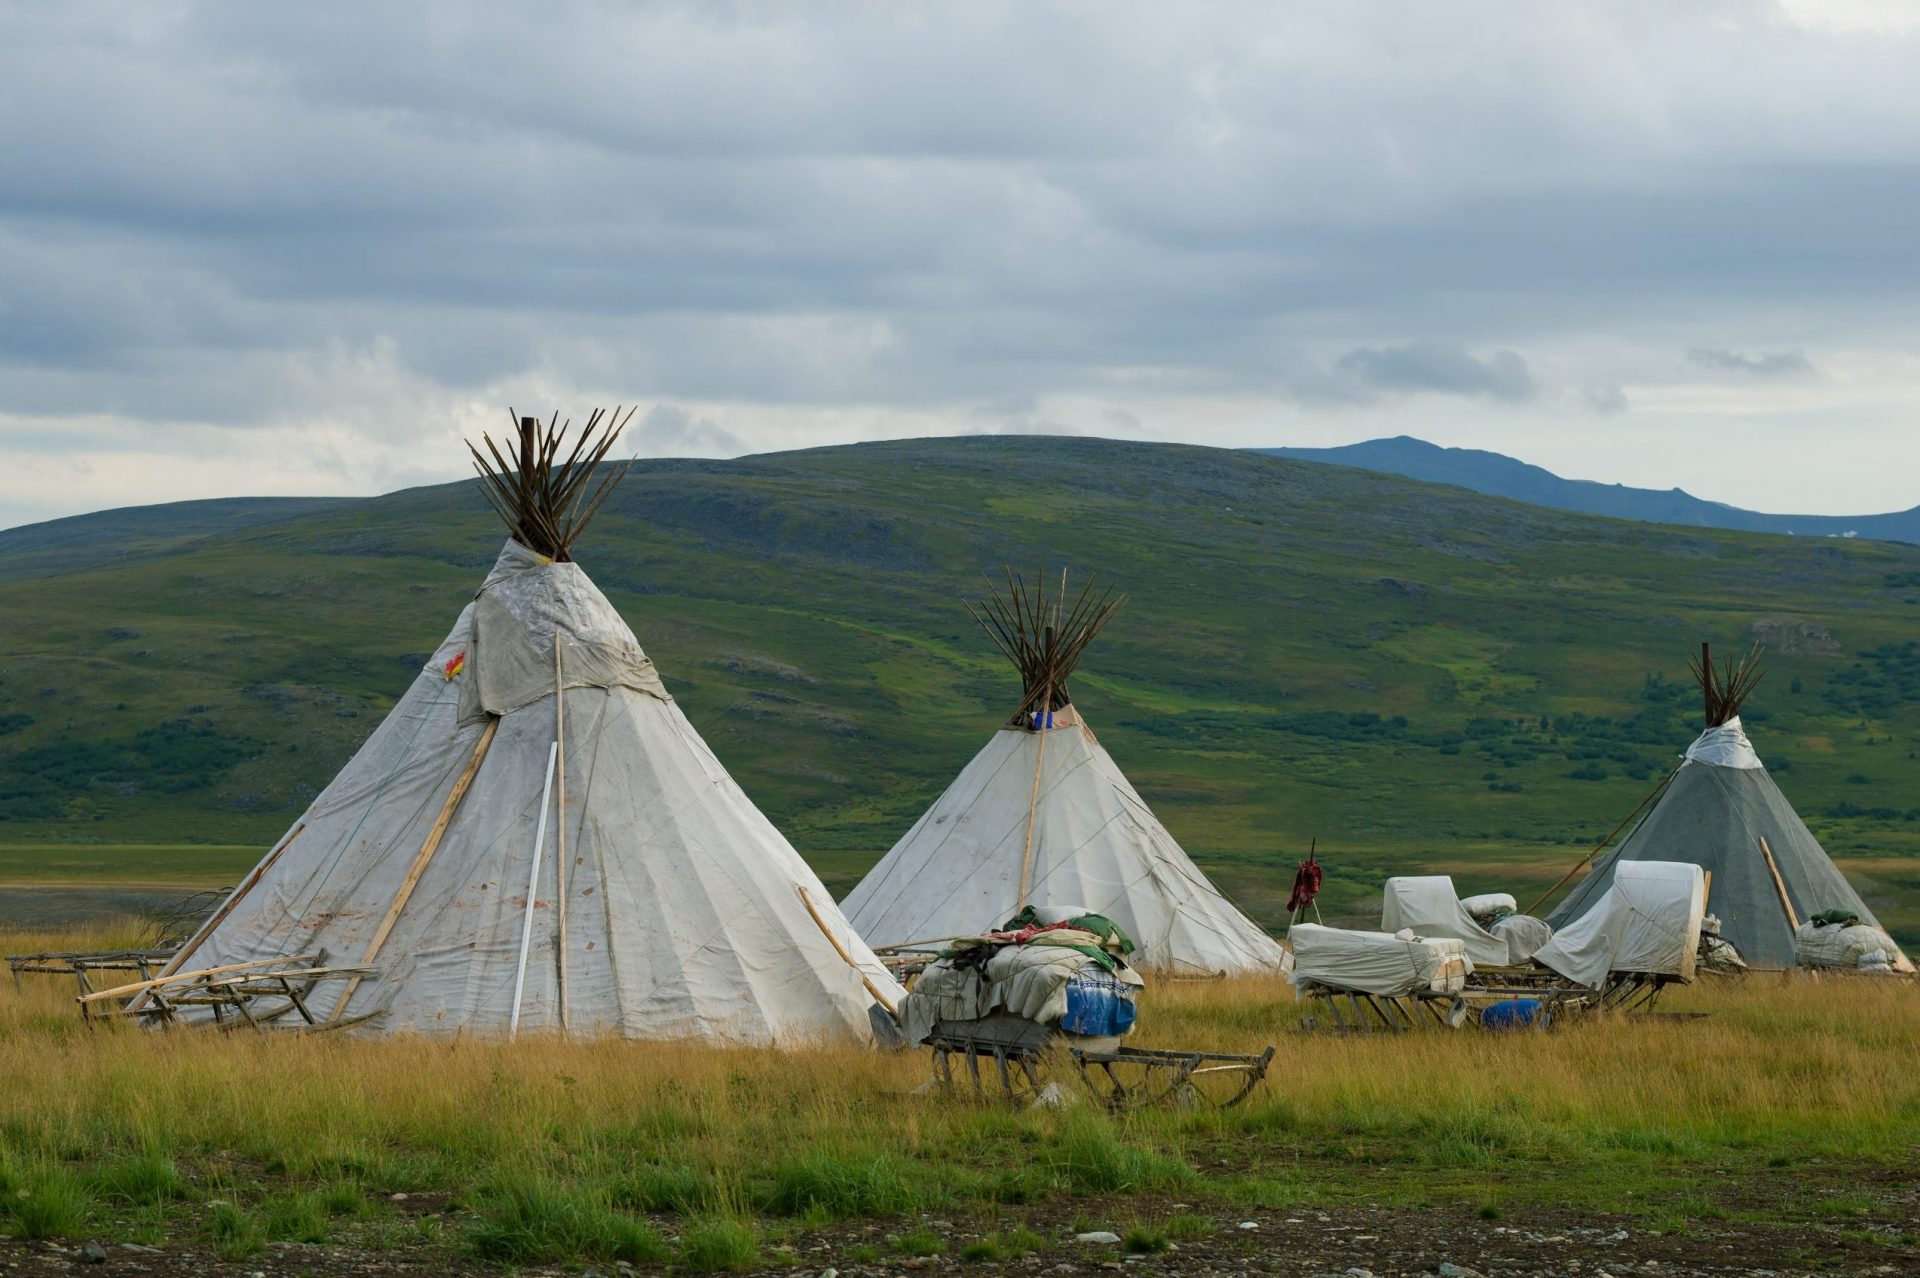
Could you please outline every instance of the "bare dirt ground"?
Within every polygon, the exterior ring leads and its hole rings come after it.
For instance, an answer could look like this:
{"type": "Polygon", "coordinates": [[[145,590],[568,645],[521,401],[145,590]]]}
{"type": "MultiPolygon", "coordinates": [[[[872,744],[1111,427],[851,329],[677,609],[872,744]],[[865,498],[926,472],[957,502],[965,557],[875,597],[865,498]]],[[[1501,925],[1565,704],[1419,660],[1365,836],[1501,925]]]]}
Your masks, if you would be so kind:
{"type": "MultiPolygon", "coordinates": [[[[1920,1274],[1920,1168],[1913,1174],[1867,1176],[1836,1198],[1833,1180],[1786,1172],[1716,1194],[1717,1209],[1740,1219],[1690,1220],[1679,1228],[1656,1229],[1644,1217],[1542,1207],[1485,1219],[1469,1208],[1304,1207],[1226,1212],[1169,1200],[1078,1198],[1007,1211],[995,1220],[921,1218],[858,1222],[787,1233],[746,1273],[868,1278],[905,1274],[1015,1273],[1037,1275],[1115,1272],[1195,1278],[1247,1274],[1392,1278],[1424,1274],[1442,1278],[1586,1278],[1920,1274]],[[1208,1237],[1152,1243],[1167,1249],[1138,1255],[1121,1243],[1080,1238],[1097,1231],[1125,1234],[1131,1222],[1165,1220],[1173,1213],[1206,1221],[1215,1231],[1208,1237]],[[1046,1241],[1038,1250],[1018,1256],[968,1260],[959,1255],[966,1244],[1023,1227],[1046,1241]],[[899,1255],[902,1237],[937,1237],[944,1255],[899,1255]]],[[[0,1241],[0,1273],[8,1277],[87,1272],[150,1275],[154,1278],[292,1278],[303,1275],[495,1274],[504,1270],[472,1259],[453,1245],[420,1243],[374,1249],[345,1245],[276,1244],[251,1259],[223,1260],[199,1243],[152,1248],[100,1238],[90,1244],[0,1241]]],[[[521,1274],[596,1274],[603,1278],[665,1268],[614,1264],[522,1268],[521,1274]]],[[[403,1207],[408,1214],[441,1218],[448,1239],[459,1238],[464,1213],[426,1198],[403,1207]]]]}

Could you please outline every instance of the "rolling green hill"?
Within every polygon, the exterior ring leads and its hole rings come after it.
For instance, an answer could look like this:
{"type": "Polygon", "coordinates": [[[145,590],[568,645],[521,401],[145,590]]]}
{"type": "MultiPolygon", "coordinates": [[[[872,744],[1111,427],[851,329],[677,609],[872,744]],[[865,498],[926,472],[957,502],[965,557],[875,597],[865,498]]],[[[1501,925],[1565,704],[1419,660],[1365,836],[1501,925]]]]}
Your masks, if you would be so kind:
{"type": "MultiPolygon", "coordinates": [[[[1014,681],[956,602],[1000,564],[1102,571],[1132,596],[1075,681],[1076,700],[1117,759],[1193,854],[1265,922],[1277,921],[1296,857],[1318,835],[1335,909],[1355,912],[1389,869],[1452,871],[1465,888],[1545,886],[1642,798],[1698,729],[1697,699],[1682,662],[1703,637],[1729,655],[1762,638],[1771,667],[1746,719],[1783,787],[1904,941],[1920,940],[1920,547],[1682,529],[1574,515],[1371,473],[1233,451],[1075,439],[990,437],[883,443],[718,462],[642,462],[580,547],[582,563],[625,614],[694,722],[746,788],[838,889],[846,888],[963,766],[1014,699],[1014,681]]],[[[479,583],[503,536],[471,484],[453,484],[244,521],[34,578],[0,579],[0,839],[18,866],[45,842],[265,844],[286,825],[374,726],[479,583]]],[[[0,534],[0,558],[49,542],[45,525],[0,534]]]]}

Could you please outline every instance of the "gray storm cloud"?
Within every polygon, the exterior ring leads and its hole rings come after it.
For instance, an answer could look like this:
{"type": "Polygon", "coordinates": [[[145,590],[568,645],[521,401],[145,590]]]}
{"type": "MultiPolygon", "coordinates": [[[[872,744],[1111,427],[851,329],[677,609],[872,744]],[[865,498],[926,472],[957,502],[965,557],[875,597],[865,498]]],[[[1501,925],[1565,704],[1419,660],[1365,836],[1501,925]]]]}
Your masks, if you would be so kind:
{"type": "Polygon", "coordinates": [[[1707,370],[1767,378],[1811,375],[1815,370],[1805,355],[1795,351],[1770,352],[1752,355],[1725,349],[1695,347],[1686,355],[1691,364],[1707,370]]]}
{"type": "MultiPolygon", "coordinates": [[[[1401,433],[1395,403],[1433,412],[1431,431],[1497,429],[1445,416],[1446,402],[1491,404],[1529,441],[1656,412],[1679,350],[1700,381],[1785,380],[1842,349],[1873,366],[1846,384],[1896,403],[1903,387],[1875,382],[1913,342],[1920,226],[1890,211],[1920,203],[1920,45],[1912,30],[1839,31],[1759,0],[1590,6],[1378,0],[1344,6],[973,4],[457,4],[281,6],[175,0],[154,6],[10,6],[0,30],[0,450],[73,423],[70,508],[116,500],[112,475],[145,475],[197,496],[235,476],[151,459],[201,455],[211,431],[266,489],[370,488],[420,477],[423,457],[513,401],[652,403],[650,446],[710,454],[899,434],[1054,427],[1256,445],[1312,433],[1401,433]]],[[[0,524],[49,512],[50,456],[32,480],[0,485],[0,524]]],[[[1755,467],[1779,467],[1756,436],[1755,467]]]]}
{"type": "Polygon", "coordinates": [[[1533,399],[1538,392],[1526,361],[1512,350],[1497,350],[1480,359],[1456,344],[1430,341],[1391,347],[1355,349],[1338,358],[1336,369],[1370,391],[1407,394],[1425,392],[1476,396],[1516,402],[1533,399]]]}

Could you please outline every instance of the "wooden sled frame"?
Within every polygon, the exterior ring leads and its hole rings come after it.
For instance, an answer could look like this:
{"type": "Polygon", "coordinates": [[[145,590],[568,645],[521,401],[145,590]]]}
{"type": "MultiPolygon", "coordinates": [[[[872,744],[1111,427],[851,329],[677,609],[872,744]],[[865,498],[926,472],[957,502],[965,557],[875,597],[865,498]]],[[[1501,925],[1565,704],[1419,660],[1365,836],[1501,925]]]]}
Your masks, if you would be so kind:
{"type": "Polygon", "coordinates": [[[87,952],[44,952],[6,956],[16,989],[22,988],[21,976],[27,974],[68,975],[75,979],[80,996],[94,993],[93,974],[105,972],[136,973],[141,981],[148,980],[177,953],[177,948],[159,948],[87,952]]]}
{"type": "Polygon", "coordinates": [[[1548,968],[1532,965],[1523,967],[1478,969],[1469,975],[1465,995],[1471,1005],[1474,1019],[1490,1004],[1512,999],[1532,999],[1539,1002],[1551,1018],[1599,1014],[1657,1015],[1653,1009],[1668,985],[1689,983],[1672,975],[1612,971],[1597,989],[1580,986],[1548,968]]]}
{"type": "Polygon", "coordinates": [[[1063,1058],[1072,1063],[1088,1091],[1115,1111],[1162,1103],[1228,1108],[1243,1101],[1265,1077],[1276,1050],[1270,1045],[1260,1054],[1211,1053],[1118,1046],[1101,1049],[1072,1047],[1064,1034],[1031,1021],[1002,1014],[974,1022],[941,1022],[925,1042],[933,1051],[934,1085],[946,1091],[955,1087],[955,1057],[962,1059],[973,1094],[1013,1103],[1040,1099],[1049,1067],[1063,1058]],[[992,1077],[986,1077],[982,1062],[991,1062],[992,1077]]]}
{"type": "Polygon", "coordinates": [[[1087,1086],[1112,1109],[1118,1111],[1153,1103],[1205,1104],[1224,1109],[1239,1104],[1263,1081],[1276,1050],[1271,1044],[1259,1055],[1194,1052],[1123,1047],[1107,1051],[1067,1049],[1087,1086]],[[1218,1084],[1221,1092],[1203,1090],[1202,1079],[1208,1088],[1218,1084]]]}
{"type": "MultiPolygon", "coordinates": [[[[1425,992],[1394,996],[1314,983],[1306,987],[1306,996],[1324,1004],[1332,1021],[1331,1030],[1344,1033],[1403,1032],[1428,1026],[1439,1028],[1457,1028],[1472,1017],[1472,1009],[1464,994],[1453,995],[1425,992]]],[[[1302,1027],[1308,1031],[1321,1028],[1316,1018],[1303,1018],[1302,1027]]]]}
{"type": "Polygon", "coordinates": [[[247,1027],[264,1032],[289,1016],[297,1013],[297,1030],[327,1030],[357,1024],[379,1013],[322,1020],[309,1009],[308,998],[321,983],[334,980],[361,981],[378,975],[377,968],[327,966],[325,950],[315,954],[275,958],[177,973],[78,996],[83,1018],[90,1026],[97,1020],[126,1016],[165,1026],[180,1024],[182,1009],[205,1008],[211,1012],[213,1024],[220,1029],[247,1027]]]}

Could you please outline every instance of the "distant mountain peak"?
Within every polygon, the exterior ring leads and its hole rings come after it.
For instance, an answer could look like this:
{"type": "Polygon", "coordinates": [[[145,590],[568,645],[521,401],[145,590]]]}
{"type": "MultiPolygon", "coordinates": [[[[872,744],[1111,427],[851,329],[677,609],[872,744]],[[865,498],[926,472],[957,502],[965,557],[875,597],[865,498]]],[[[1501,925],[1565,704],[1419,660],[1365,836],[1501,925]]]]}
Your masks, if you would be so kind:
{"type": "Polygon", "coordinates": [[[1405,435],[1328,448],[1265,448],[1252,451],[1298,460],[1346,466],[1459,487],[1484,494],[1557,509],[1648,522],[1805,536],[1858,537],[1920,544],[1920,507],[1899,512],[1858,516],[1785,515],[1757,512],[1694,496],[1677,486],[1664,490],[1565,478],[1543,468],[1503,454],[1477,449],[1445,446],[1405,435]]]}

